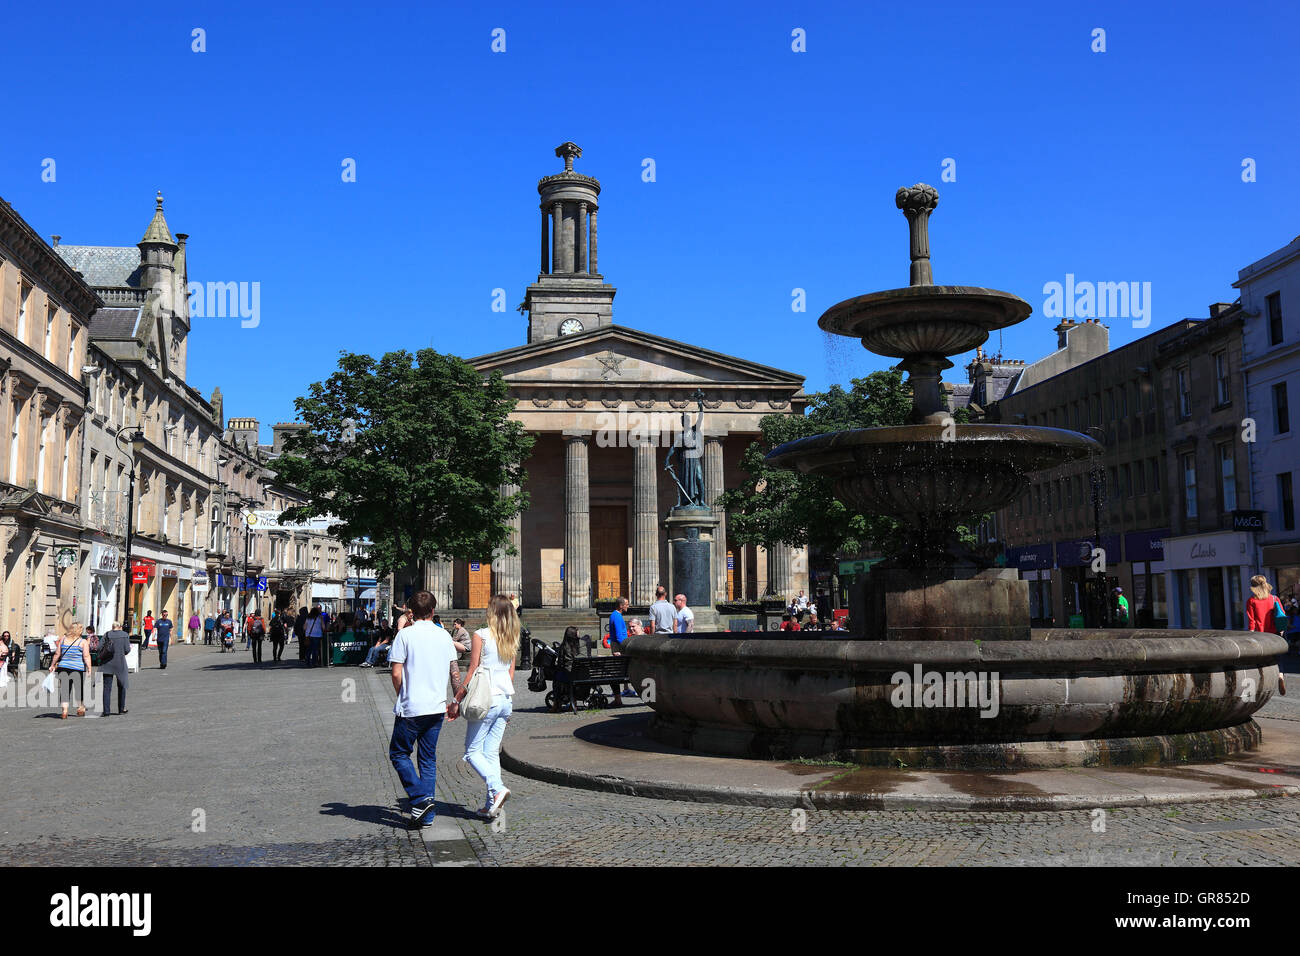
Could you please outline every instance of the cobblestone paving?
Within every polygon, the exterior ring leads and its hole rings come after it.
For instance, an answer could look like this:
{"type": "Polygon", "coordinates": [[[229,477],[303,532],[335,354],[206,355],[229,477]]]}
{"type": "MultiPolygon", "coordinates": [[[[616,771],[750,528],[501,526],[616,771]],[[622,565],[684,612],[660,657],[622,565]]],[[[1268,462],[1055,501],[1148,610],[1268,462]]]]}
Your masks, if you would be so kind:
{"type": "MultiPolygon", "coordinates": [[[[787,810],[664,801],[566,788],[506,774],[512,797],[496,827],[463,809],[483,804],[483,784],[463,761],[464,721],[446,724],[439,747],[439,822],[429,832],[407,830],[399,785],[386,756],[393,696],[387,673],[352,669],[306,670],[291,662],[254,669],[246,654],[223,655],[210,647],[180,647],[166,673],[158,672],[154,655],[133,679],[127,717],[57,720],[46,707],[0,706],[6,797],[0,817],[0,865],[349,865],[353,866],[670,864],[695,865],[1294,865],[1300,862],[1300,798],[1095,811],[1011,813],[810,810],[804,820],[787,810]],[[57,814],[73,808],[75,827],[57,814]],[[202,810],[204,827],[194,830],[195,812],[202,810]]],[[[571,718],[547,713],[521,679],[509,734],[562,732],[571,718]]],[[[1300,720],[1300,701],[1276,699],[1265,708],[1269,716],[1300,720]]]]}
{"type": "MultiPolygon", "coordinates": [[[[476,821],[460,821],[485,865],[863,865],[1122,866],[1295,865],[1300,862],[1300,797],[1096,811],[1004,813],[998,812],[808,811],[803,819],[786,810],[666,801],[566,788],[506,773],[505,780],[512,793],[501,825],[495,828],[476,821]]],[[[464,732],[447,728],[440,746],[440,785],[448,799],[477,807],[483,803],[482,781],[458,759],[464,732]]],[[[566,716],[545,713],[540,695],[528,692],[520,678],[508,734],[562,732],[566,716]]],[[[1268,709],[1269,715],[1300,720],[1300,708],[1289,701],[1268,709]]]]}

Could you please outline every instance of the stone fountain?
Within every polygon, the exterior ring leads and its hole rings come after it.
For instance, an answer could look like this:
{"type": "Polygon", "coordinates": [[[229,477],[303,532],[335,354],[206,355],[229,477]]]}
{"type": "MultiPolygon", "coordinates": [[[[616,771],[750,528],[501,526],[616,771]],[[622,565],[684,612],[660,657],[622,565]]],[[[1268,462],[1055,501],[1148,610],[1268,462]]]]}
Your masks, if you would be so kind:
{"type": "Polygon", "coordinates": [[[942,398],[940,378],[953,356],[983,345],[991,331],[1022,322],[1032,311],[1027,302],[1009,293],[978,287],[934,285],[929,253],[928,221],[939,199],[932,186],[900,188],[895,199],[911,227],[911,285],[849,299],[829,309],[817,323],[825,331],[858,338],[872,352],[900,359],[913,391],[913,409],[905,426],[850,430],[802,439],[773,449],[769,463],[829,478],[839,499],[862,513],[891,516],[900,523],[902,547],[874,568],[850,613],[857,633],[790,640],[750,640],[698,633],[686,638],[636,637],[631,644],[633,681],[654,680],[652,736],[672,746],[730,756],[835,758],[867,765],[988,768],[1142,764],[1222,757],[1258,746],[1261,731],[1251,716],[1274,694],[1285,640],[1272,634],[1214,631],[1031,629],[1027,587],[1014,569],[994,568],[960,543],[957,524],[1004,506],[1025,490],[1029,474],[1101,451],[1092,438],[1062,429],[992,424],[955,424],[942,398]]]}

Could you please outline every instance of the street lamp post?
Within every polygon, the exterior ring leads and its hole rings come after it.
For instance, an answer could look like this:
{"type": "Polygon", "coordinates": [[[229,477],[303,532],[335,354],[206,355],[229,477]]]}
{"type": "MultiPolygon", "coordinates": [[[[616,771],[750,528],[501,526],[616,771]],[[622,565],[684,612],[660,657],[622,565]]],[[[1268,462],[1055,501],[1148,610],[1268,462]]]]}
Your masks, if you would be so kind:
{"type": "MultiPolygon", "coordinates": [[[[115,441],[119,448],[130,458],[128,503],[125,546],[125,563],[126,573],[124,590],[133,589],[133,574],[131,562],[134,509],[134,493],[136,478],[136,457],[143,449],[146,443],[146,437],[137,424],[136,430],[128,438],[130,445],[129,450],[122,442],[125,426],[119,428],[115,435],[115,441]]],[[[115,610],[115,617],[122,621],[121,612],[125,601],[126,615],[124,622],[128,635],[132,626],[133,610],[127,594],[119,595],[115,610]]]]}
{"type": "MultiPolygon", "coordinates": [[[[1101,627],[1110,627],[1110,603],[1106,594],[1106,568],[1110,555],[1105,555],[1101,535],[1101,505],[1105,476],[1104,466],[1100,454],[1093,453],[1090,474],[1094,523],[1094,547],[1103,551],[1103,560],[1097,569],[1096,596],[1101,627]]],[[[1101,428],[1095,426],[1087,428],[1087,433],[1101,444],[1105,434],[1101,428]]]]}

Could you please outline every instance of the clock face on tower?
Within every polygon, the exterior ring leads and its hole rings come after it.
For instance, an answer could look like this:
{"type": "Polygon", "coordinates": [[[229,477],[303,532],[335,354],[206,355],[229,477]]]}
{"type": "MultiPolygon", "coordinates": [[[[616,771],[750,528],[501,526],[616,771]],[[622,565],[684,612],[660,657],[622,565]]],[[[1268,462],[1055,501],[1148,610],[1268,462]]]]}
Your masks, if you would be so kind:
{"type": "Polygon", "coordinates": [[[568,318],[559,326],[559,335],[571,335],[583,331],[584,327],[582,323],[576,318],[568,318]]]}

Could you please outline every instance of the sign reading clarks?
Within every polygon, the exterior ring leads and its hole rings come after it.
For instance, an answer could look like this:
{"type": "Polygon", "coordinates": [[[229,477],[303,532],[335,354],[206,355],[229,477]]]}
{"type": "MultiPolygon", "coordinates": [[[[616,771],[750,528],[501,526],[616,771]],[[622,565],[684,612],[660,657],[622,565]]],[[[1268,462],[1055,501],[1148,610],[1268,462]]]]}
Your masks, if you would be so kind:
{"type": "Polygon", "coordinates": [[[1264,514],[1263,510],[1237,510],[1232,512],[1232,526],[1235,531],[1265,531],[1264,514]]]}

